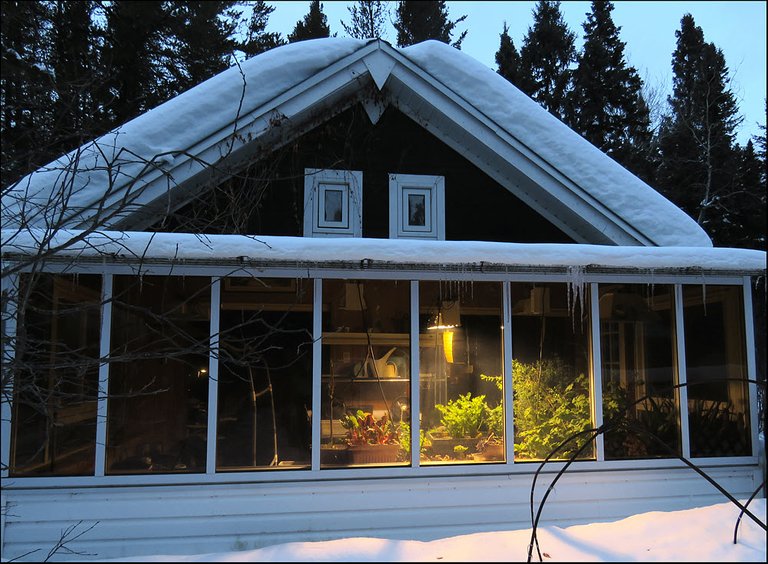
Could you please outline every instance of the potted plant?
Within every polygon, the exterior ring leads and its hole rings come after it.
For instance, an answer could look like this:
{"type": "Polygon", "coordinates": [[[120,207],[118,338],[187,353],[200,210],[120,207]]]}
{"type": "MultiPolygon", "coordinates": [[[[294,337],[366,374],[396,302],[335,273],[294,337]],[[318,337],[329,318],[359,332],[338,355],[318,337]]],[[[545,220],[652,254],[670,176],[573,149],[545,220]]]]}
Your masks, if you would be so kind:
{"type": "Polygon", "coordinates": [[[496,406],[492,408],[487,405],[485,432],[488,434],[477,444],[478,452],[472,457],[478,460],[489,461],[504,461],[504,424],[503,401],[503,379],[501,375],[491,376],[481,374],[481,379],[488,382],[492,382],[500,392],[500,400],[496,406]]]}
{"type": "Polygon", "coordinates": [[[378,419],[374,417],[372,413],[358,410],[354,413],[347,413],[341,420],[341,424],[346,430],[346,441],[350,464],[363,464],[390,463],[396,461],[398,452],[401,447],[398,433],[387,414],[378,419]]]}
{"type": "Polygon", "coordinates": [[[471,391],[453,400],[449,400],[447,404],[439,404],[435,406],[442,414],[440,426],[427,432],[432,445],[430,451],[430,455],[454,459],[462,459],[476,451],[478,442],[483,436],[483,429],[487,418],[488,408],[484,395],[472,397],[471,391]],[[456,451],[457,446],[462,447],[456,451]]]}

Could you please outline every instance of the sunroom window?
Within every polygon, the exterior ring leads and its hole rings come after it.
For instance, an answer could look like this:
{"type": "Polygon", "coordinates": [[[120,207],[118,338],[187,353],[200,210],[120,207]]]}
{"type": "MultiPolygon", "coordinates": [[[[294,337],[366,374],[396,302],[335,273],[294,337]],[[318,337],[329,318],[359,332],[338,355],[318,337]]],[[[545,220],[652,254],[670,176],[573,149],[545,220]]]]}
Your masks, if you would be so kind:
{"type": "Polygon", "coordinates": [[[502,313],[502,284],[497,282],[474,282],[470,284],[458,282],[424,281],[419,283],[420,379],[421,464],[426,465],[505,461],[504,443],[505,437],[504,421],[502,313]]]}
{"type": "Polygon", "coordinates": [[[321,467],[335,467],[409,464],[410,396],[410,282],[385,280],[323,280],[322,382],[321,391],[321,467]]]}
{"type": "Polygon", "coordinates": [[[312,393],[312,281],[304,279],[227,277],[222,280],[219,340],[217,449],[217,470],[285,469],[307,467],[310,461],[311,421],[309,415],[312,393]]]}
{"type": "Polygon", "coordinates": [[[676,389],[677,375],[674,288],[669,285],[623,284],[599,284],[599,294],[602,372],[603,422],[610,424],[604,438],[606,459],[673,457],[680,454],[679,401],[676,389]]]}
{"type": "Polygon", "coordinates": [[[738,286],[683,285],[686,374],[691,457],[706,457],[749,455],[751,451],[749,397],[748,392],[742,288],[738,286]]]}
{"type": "MultiPolygon", "coordinates": [[[[321,469],[409,466],[416,459],[419,466],[541,461],[567,438],[595,427],[598,408],[607,429],[602,440],[605,461],[672,458],[685,452],[693,458],[747,456],[753,453],[743,285],[686,285],[601,282],[597,286],[598,303],[561,282],[525,282],[365,279],[306,279],[251,276],[222,277],[213,287],[210,276],[113,275],[112,282],[110,332],[102,336],[102,275],[22,274],[18,286],[28,298],[21,308],[17,333],[9,473],[12,477],[235,472],[313,468],[313,446],[321,469]],[[99,398],[99,378],[108,378],[108,396],[99,398]],[[412,349],[412,329],[418,331],[418,359],[412,349]],[[412,385],[418,385],[419,406],[412,406],[412,385]],[[599,371],[592,366],[592,353],[600,355],[599,371]],[[411,297],[418,286],[418,317],[411,297]],[[505,353],[513,371],[505,378],[505,353]],[[414,446],[414,421],[418,421],[418,446],[414,446]],[[596,324],[589,318],[593,307],[600,314],[596,324]],[[100,358],[101,348],[109,344],[107,360],[100,358]],[[690,434],[683,443],[680,432],[687,425],[690,434]]],[[[596,460],[601,441],[587,442],[584,435],[553,454],[553,459],[596,460]]]]}
{"type": "Polygon", "coordinates": [[[11,473],[18,476],[65,475],[88,475],[94,472],[99,355],[101,292],[101,275],[70,275],[36,274],[21,276],[21,295],[28,296],[18,327],[16,384],[11,473]]]}
{"type": "Polygon", "coordinates": [[[554,460],[575,457],[582,459],[595,458],[594,444],[585,432],[593,427],[590,375],[590,346],[589,299],[582,293],[571,292],[565,283],[511,283],[513,374],[515,442],[515,461],[540,461],[551,455],[554,460]],[[569,442],[557,450],[561,443],[572,438],[569,442]]]}
{"type": "Polygon", "coordinates": [[[107,474],[118,474],[170,472],[202,472],[206,468],[210,310],[210,278],[198,277],[130,276],[114,276],[114,289],[109,384],[107,439],[107,474]]]}

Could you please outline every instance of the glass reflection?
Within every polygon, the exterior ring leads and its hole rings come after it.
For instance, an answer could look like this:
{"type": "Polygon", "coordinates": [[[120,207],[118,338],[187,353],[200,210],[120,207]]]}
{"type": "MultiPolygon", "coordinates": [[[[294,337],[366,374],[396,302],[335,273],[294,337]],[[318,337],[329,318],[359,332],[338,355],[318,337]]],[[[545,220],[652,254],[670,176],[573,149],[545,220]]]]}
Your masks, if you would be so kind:
{"type": "Polygon", "coordinates": [[[679,409],[678,394],[674,386],[677,382],[674,303],[673,285],[621,284],[599,284],[603,407],[604,422],[616,421],[616,425],[605,434],[605,459],[621,459],[663,457],[672,457],[680,454],[679,409]]]}
{"type": "Polygon", "coordinates": [[[441,282],[424,281],[419,283],[420,315],[420,373],[421,463],[425,465],[504,461],[503,354],[502,331],[502,303],[501,282],[441,282]]]}
{"type": "Polygon", "coordinates": [[[578,453],[579,459],[594,458],[595,449],[592,442],[587,443],[587,436],[578,434],[594,427],[590,395],[590,345],[589,300],[583,289],[577,293],[561,283],[511,283],[513,372],[515,443],[515,461],[541,460],[551,455],[553,460],[570,458],[578,453]],[[575,435],[575,439],[558,449],[560,444],[575,435]]]}
{"type": "Polygon", "coordinates": [[[738,456],[751,454],[750,419],[745,346],[742,288],[738,286],[687,286],[683,286],[686,366],[691,457],[738,456]]]}
{"type": "Polygon", "coordinates": [[[354,466],[409,465],[410,411],[410,281],[350,280],[323,280],[323,290],[321,467],[334,468],[354,466]]]}

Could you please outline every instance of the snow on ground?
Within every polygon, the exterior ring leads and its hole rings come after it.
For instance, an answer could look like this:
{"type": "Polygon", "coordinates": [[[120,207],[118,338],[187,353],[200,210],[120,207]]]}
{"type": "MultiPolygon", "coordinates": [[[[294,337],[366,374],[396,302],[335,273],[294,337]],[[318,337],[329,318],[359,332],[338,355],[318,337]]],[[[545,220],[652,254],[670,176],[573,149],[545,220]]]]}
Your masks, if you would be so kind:
{"type": "MultiPolygon", "coordinates": [[[[544,526],[539,528],[538,536],[544,562],[607,562],[652,561],[665,562],[688,561],[693,562],[722,561],[729,562],[766,561],[766,533],[747,516],[743,518],[739,529],[738,544],[733,545],[733,533],[739,510],[729,502],[694,509],[668,512],[651,512],[637,515],[615,522],[573,526],[566,528],[544,526]]],[[[531,529],[520,530],[478,533],[424,542],[409,540],[392,540],[372,538],[354,538],[317,542],[296,542],[247,551],[196,555],[166,555],[114,560],[109,562],[253,562],[276,561],[300,562],[441,561],[526,561],[531,529]]],[[[766,499],[755,499],[748,507],[764,524],[766,520],[766,499]]],[[[539,561],[534,550],[534,563],[539,561]]]]}

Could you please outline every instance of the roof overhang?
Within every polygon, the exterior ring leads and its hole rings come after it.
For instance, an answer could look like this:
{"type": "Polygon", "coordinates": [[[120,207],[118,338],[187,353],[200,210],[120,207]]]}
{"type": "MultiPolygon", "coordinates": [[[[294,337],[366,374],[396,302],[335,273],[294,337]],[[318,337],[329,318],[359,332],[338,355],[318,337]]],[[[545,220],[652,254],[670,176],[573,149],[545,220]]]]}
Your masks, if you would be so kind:
{"type": "Polygon", "coordinates": [[[441,276],[470,278],[478,274],[563,275],[573,277],[599,273],[632,274],[657,283],[661,275],[693,276],[704,282],[704,276],[764,276],[766,272],[766,252],[753,250],[720,248],[620,246],[572,244],[528,244],[466,241],[447,241],[357,238],[323,239],[292,237],[131,232],[86,232],[75,230],[62,230],[51,235],[42,230],[20,231],[2,230],[3,261],[25,263],[32,257],[38,267],[41,262],[66,264],[69,270],[82,264],[126,265],[136,272],[152,266],[168,266],[226,267],[231,274],[244,269],[280,269],[301,277],[317,271],[343,271],[346,275],[366,271],[390,272],[389,277],[406,277],[413,272],[436,273],[441,276]]]}

